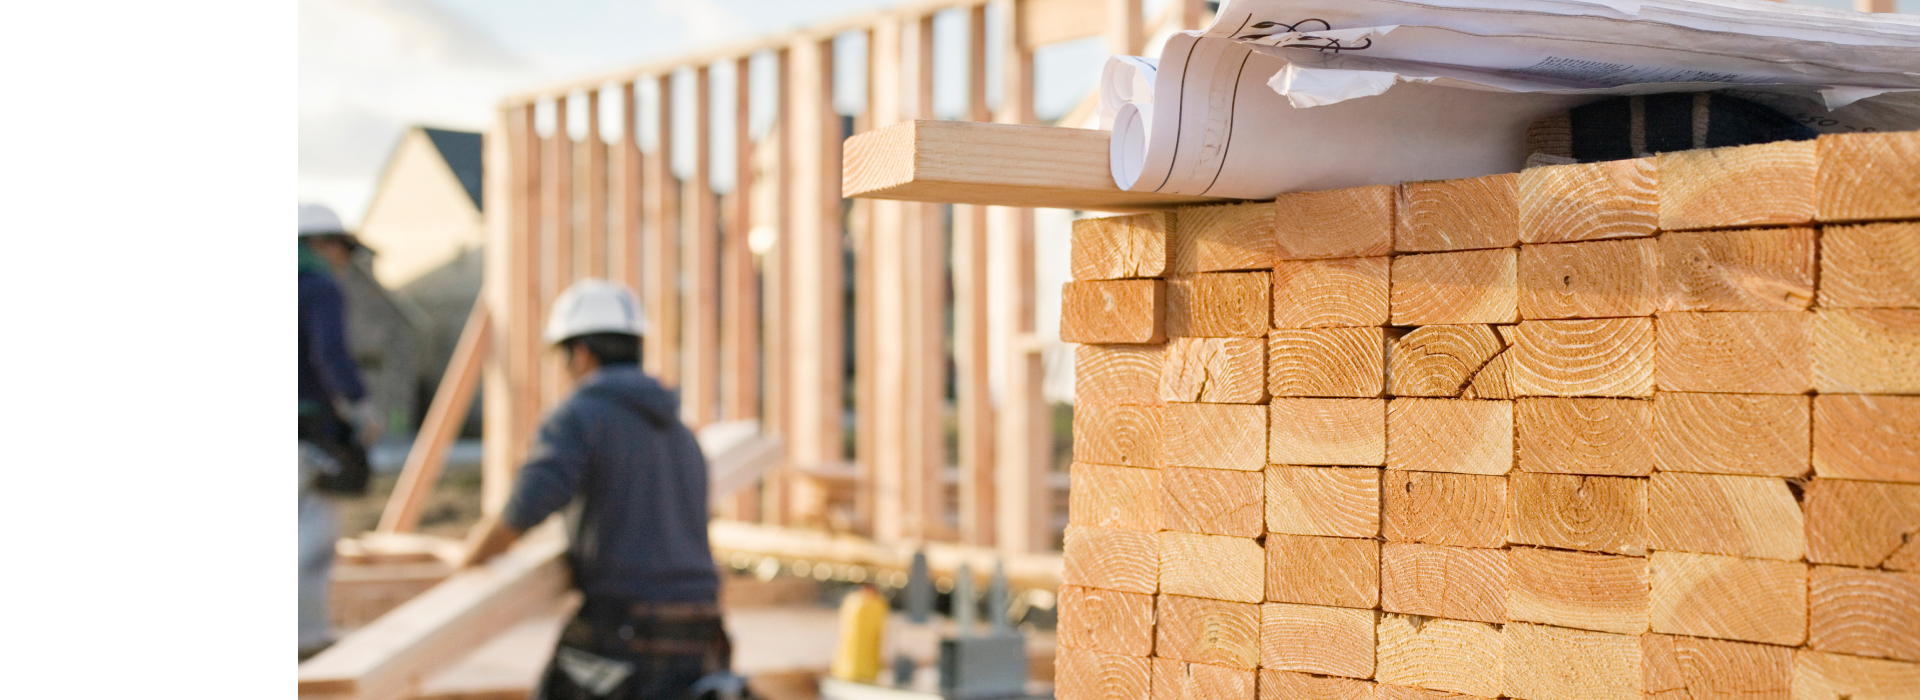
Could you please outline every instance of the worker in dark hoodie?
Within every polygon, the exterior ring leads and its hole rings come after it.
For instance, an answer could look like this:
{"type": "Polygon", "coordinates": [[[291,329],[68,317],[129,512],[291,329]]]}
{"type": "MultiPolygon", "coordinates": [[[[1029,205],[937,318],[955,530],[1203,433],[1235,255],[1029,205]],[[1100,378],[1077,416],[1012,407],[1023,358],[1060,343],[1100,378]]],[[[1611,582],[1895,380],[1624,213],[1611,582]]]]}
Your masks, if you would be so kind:
{"type": "Polygon", "coordinates": [[[503,550],[519,535],[565,507],[570,540],[568,555],[575,585],[583,594],[583,605],[564,630],[534,697],[547,699],[610,698],[681,700],[700,677],[724,671],[730,659],[717,605],[718,579],[708,540],[707,465],[694,436],[678,419],[678,396],[639,370],[640,339],[648,325],[634,295],[622,286],[590,278],[572,285],[557,299],[544,337],[560,351],[577,389],[545,419],[502,514],[483,519],[472,532],[466,564],[480,563],[503,550]]]}

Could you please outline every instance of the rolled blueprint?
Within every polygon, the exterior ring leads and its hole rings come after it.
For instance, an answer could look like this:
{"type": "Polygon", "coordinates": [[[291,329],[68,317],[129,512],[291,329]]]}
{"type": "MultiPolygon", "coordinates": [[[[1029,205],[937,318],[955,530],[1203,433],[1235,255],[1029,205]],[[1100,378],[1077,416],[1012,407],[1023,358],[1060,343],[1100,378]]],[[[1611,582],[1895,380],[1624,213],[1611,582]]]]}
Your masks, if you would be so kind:
{"type": "Polygon", "coordinates": [[[1466,177],[1516,171],[1525,163],[1524,133],[1535,119],[1610,95],[1716,91],[1770,105],[1824,132],[1920,129],[1920,19],[1725,0],[1231,0],[1208,30],[1173,35],[1158,58],[1115,57],[1101,81],[1101,122],[1112,131],[1110,165],[1117,185],[1131,191],[1262,199],[1293,191],[1466,177]]]}

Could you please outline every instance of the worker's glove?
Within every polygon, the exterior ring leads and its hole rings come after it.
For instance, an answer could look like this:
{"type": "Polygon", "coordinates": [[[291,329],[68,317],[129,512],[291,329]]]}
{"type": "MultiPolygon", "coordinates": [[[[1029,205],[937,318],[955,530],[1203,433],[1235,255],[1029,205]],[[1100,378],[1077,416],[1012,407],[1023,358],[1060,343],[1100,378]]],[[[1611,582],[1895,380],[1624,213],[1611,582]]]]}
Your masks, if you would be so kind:
{"type": "Polygon", "coordinates": [[[370,399],[363,399],[350,407],[351,419],[356,427],[356,434],[363,446],[371,447],[383,436],[385,423],[377,408],[370,399]]]}

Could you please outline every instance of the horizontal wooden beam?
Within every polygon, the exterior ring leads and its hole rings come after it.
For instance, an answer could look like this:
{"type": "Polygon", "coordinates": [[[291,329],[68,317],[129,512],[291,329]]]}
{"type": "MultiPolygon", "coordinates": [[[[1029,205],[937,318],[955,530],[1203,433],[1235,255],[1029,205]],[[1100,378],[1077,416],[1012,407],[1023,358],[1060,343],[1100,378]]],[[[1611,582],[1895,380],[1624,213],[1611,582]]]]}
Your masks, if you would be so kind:
{"type": "Polygon", "coordinates": [[[460,572],[348,636],[299,667],[299,695],[303,698],[353,698],[360,700],[408,697],[421,679],[453,663],[526,616],[551,605],[569,589],[570,579],[565,559],[566,539],[556,519],[534,529],[506,552],[480,566],[460,572]]]}
{"type": "Polygon", "coordinates": [[[1109,131],[975,122],[914,120],[855,135],[843,146],[842,193],[844,197],[1024,207],[1052,207],[1114,212],[1139,212],[1191,204],[1230,201],[1216,198],[1121,191],[1114,183],[1108,165],[1109,131]]]}
{"type": "Polygon", "coordinates": [[[844,32],[868,29],[881,21],[901,17],[916,17],[953,9],[965,9],[984,4],[990,0],[920,0],[884,9],[834,18],[796,30],[777,32],[701,51],[690,52],[536,87],[512,94],[502,100],[502,106],[512,106],[561,97],[577,91],[597,90],[608,84],[619,85],[646,76],[665,75],[681,68],[691,68],[744,58],[765,50],[778,50],[803,41],[827,41],[844,32]]]}
{"type": "MultiPolygon", "coordinates": [[[[732,552],[771,556],[784,559],[864,566],[884,570],[905,570],[910,567],[914,551],[913,544],[886,545],[850,535],[837,535],[820,531],[782,528],[732,521],[714,520],[709,527],[710,544],[719,559],[732,552]]],[[[930,571],[951,576],[964,562],[977,577],[993,571],[996,562],[1004,560],[1008,581],[1015,586],[1055,589],[1060,585],[1061,555],[1010,553],[987,548],[931,542],[924,543],[930,571]]]]}
{"type": "MultiPolygon", "coordinates": [[[[564,96],[580,91],[599,90],[606,86],[627,84],[643,77],[665,75],[680,68],[707,65],[749,57],[761,51],[782,49],[799,42],[829,40],[841,33],[866,29],[884,19],[927,15],[949,10],[968,10],[986,3],[990,0],[921,0],[881,10],[840,17],[800,29],[773,33],[700,51],[685,53],[533,87],[509,95],[500,102],[504,109],[564,96]]],[[[1064,10],[1091,7],[1090,3],[1071,0],[1057,0],[1052,2],[1041,1],[1040,19],[1027,21],[1040,32],[1027,38],[1029,47],[1100,34],[1106,29],[1104,8],[1095,14],[1083,16],[1064,14],[1064,10]],[[1068,27],[1049,20],[1060,16],[1074,16],[1068,27]]],[[[1150,35],[1169,22],[1179,19],[1180,4],[1194,0],[1180,0],[1166,6],[1152,23],[1143,28],[1142,37],[1150,35]]],[[[1190,28],[1198,28],[1206,24],[1197,17],[1190,28]]]]}

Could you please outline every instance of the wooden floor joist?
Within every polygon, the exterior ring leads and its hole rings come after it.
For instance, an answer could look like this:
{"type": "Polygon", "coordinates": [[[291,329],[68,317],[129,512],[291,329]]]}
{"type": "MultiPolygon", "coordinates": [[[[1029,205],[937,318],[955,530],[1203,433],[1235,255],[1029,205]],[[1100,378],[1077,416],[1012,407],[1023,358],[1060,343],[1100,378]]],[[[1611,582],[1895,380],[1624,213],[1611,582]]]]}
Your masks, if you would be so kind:
{"type": "Polygon", "coordinates": [[[844,147],[842,185],[843,197],[1026,207],[1039,206],[1117,212],[1140,212],[1177,205],[1229,201],[1216,198],[1122,191],[1115,185],[1108,165],[1109,132],[1087,129],[913,119],[848,138],[844,147]]]}
{"type": "Polygon", "coordinates": [[[566,541],[556,520],[533,530],[506,553],[477,568],[462,571],[350,635],[299,667],[299,693],[301,697],[370,700],[407,697],[423,678],[456,661],[525,616],[551,606],[568,588],[570,581],[564,557],[566,541]]]}

